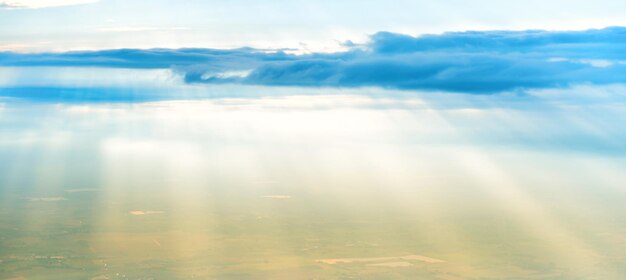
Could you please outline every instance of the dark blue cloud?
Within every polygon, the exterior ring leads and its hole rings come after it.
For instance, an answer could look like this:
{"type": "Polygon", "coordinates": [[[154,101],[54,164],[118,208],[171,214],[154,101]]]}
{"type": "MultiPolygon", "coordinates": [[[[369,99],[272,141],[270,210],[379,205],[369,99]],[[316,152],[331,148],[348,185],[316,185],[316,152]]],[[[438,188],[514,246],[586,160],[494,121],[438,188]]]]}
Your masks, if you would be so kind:
{"type": "Polygon", "coordinates": [[[134,49],[124,49],[97,51],[80,51],[60,53],[47,53],[21,54],[8,52],[0,53],[0,65],[9,66],[85,66],[131,68],[144,68],[148,69],[165,68],[180,66],[199,65],[221,67],[254,66],[261,62],[284,59],[288,56],[281,52],[268,55],[261,50],[246,48],[228,50],[204,49],[150,49],[146,50],[134,49]]]}
{"type": "Polygon", "coordinates": [[[353,87],[374,86],[388,88],[416,90],[435,90],[474,93],[493,93],[523,89],[565,87],[574,84],[606,84],[626,82],[626,28],[612,27],[598,30],[558,32],[544,31],[495,31],[446,33],[439,35],[412,36],[383,32],[372,35],[369,44],[360,46],[350,42],[347,46],[352,47],[349,51],[330,54],[291,55],[281,51],[271,52],[248,48],[229,50],[199,49],[163,49],[141,50],[126,49],[101,51],[33,54],[0,53],[0,66],[87,66],[133,68],[170,68],[183,75],[187,83],[230,83],[258,85],[328,87],[353,87]]]}
{"type": "Polygon", "coordinates": [[[372,36],[373,42],[371,46],[377,53],[406,53],[439,51],[471,53],[483,52],[494,53],[521,53],[541,55],[564,55],[578,57],[582,56],[586,58],[605,58],[609,59],[616,58],[625,59],[626,55],[623,51],[626,44],[626,28],[618,27],[612,27],[598,30],[576,31],[559,31],[553,32],[537,30],[523,31],[452,32],[439,35],[427,35],[416,37],[385,32],[381,32],[372,36]]]}

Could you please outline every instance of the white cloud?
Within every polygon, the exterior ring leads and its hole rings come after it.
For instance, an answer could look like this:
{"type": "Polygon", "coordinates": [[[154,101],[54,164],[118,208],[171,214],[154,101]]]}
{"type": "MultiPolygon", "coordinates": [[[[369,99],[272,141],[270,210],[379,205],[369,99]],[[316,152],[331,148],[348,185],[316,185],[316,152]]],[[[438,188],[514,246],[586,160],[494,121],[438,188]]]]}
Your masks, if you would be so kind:
{"type": "Polygon", "coordinates": [[[41,42],[23,43],[1,44],[0,45],[0,52],[9,51],[18,52],[33,51],[39,49],[45,48],[49,43],[50,42],[43,41],[41,42]]]}
{"type": "Polygon", "coordinates": [[[0,51],[14,51],[26,49],[30,46],[26,44],[0,44],[0,51]]]}
{"type": "Polygon", "coordinates": [[[200,78],[204,80],[215,79],[219,79],[240,78],[244,78],[248,76],[253,70],[245,70],[243,71],[229,71],[217,73],[206,73],[200,78]]]}
{"type": "Polygon", "coordinates": [[[183,27],[174,27],[162,28],[156,27],[136,26],[121,26],[117,27],[106,27],[98,28],[97,31],[100,32],[136,32],[157,31],[170,31],[183,30],[187,30],[187,28],[183,27]]]}
{"type": "Polygon", "coordinates": [[[102,28],[98,28],[97,31],[102,32],[135,32],[154,31],[159,30],[158,28],[152,27],[104,27],[102,28]]]}
{"type": "Polygon", "coordinates": [[[65,6],[84,4],[97,2],[99,0],[8,0],[4,1],[0,0],[0,8],[17,9],[32,9],[52,7],[65,6]]]}
{"type": "Polygon", "coordinates": [[[598,68],[605,68],[613,66],[617,64],[626,64],[626,61],[614,61],[602,59],[572,59],[557,57],[553,58],[548,59],[548,62],[568,62],[584,64],[590,65],[590,66],[598,68]]]}
{"type": "Polygon", "coordinates": [[[0,67],[0,88],[5,87],[36,86],[85,87],[149,87],[154,86],[165,87],[179,85],[183,83],[182,78],[168,69],[123,69],[101,68],[45,67],[0,67]]]}

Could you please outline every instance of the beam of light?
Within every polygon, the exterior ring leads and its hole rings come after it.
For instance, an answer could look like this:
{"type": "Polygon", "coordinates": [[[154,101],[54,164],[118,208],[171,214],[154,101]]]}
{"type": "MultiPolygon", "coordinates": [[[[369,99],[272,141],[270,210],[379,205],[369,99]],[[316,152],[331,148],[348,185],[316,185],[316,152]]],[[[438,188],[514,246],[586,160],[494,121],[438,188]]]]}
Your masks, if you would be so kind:
{"type": "Polygon", "coordinates": [[[11,169],[3,169],[2,185],[31,190],[20,195],[3,188],[3,205],[18,205],[24,220],[16,226],[30,233],[46,230],[59,235],[65,228],[85,230],[76,236],[83,256],[105,260],[94,265],[101,274],[129,272],[128,264],[149,264],[145,254],[167,262],[175,277],[209,277],[220,273],[281,267],[304,271],[318,260],[344,258],[371,258],[421,254],[446,261],[441,270],[456,276],[502,277],[550,271],[567,275],[612,275],[620,271],[609,263],[598,263],[598,259],[618,260],[624,256],[606,249],[618,245],[621,227],[609,219],[623,194],[621,167],[624,163],[618,143],[625,133],[612,119],[625,113],[616,103],[608,113],[602,105],[582,106],[564,95],[537,94],[533,97],[493,96],[489,97],[452,94],[378,92],[363,96],[347,90],[332,94],[322,89],[327,94],[314,94],[308,89],[296,94],[129,103],[38,104],[7,102],[0,121],[0,156],[12,160],[11,169]],[[83,209],[71,223],[58,214],[69,209],[83,209]],[[587,140],[562,149],[571,134],[587,140]],[[42,224],[43,212],[55,214],[48,221],[64,225],[42,224]],[[204,266],[216,262],[226,264],[219,269],[204,266]],[[588,225],[586,230],[579,229],[578,216],[588,225]],[[23,208],[24,203],[45,211],[23,208]],[[571,118],[574,111],[585,119],[571,118]],[[598,242],[595,233],[607,238],[598,242]],[[27,180],[33,171],[37,180],[27,180]]]}

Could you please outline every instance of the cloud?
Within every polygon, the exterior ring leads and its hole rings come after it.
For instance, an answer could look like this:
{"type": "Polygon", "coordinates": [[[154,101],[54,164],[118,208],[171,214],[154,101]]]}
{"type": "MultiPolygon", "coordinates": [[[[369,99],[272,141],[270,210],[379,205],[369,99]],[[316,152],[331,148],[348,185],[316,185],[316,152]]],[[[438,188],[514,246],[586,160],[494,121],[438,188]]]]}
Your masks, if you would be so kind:
{"type": "Polygon", "coordinates": [[[158,27],[136,26],[118,26],[116,27],[104,27],[96,29],[96,31],[101,32],[138,32],[161,31],[172,31],[187,30],[187,28],[182,27],[178,27],[162,28],[158,27]]]}
{"type": "Polygon", "coordinates": [[[378,87],[395,89],[448,91],[481,94],[531,89],[560,88],[578,84],[613,84],[626,83],[626,27],[612,27],[598,30],[576,31],[480,31],[447,33],[436,35],[413,36],[384,32],[372,35],[366,45],[350,43],[343,45],[351,47],[348,51],[333,53],[314,53],[303,55],[295,55],[279,50],[273,52],[249,48],[227,50],[205,49],[158,49],[144,50],[128,49],[80,52],[30,54],[0,53],[0,66],[89,66],[127,68],[168,68],[182,75],[187,83],[238,84],[282,86],[327,87],[378,87]]]}
{"type": "Polygon", "coordinates": [[[0,9],[16,9],[23,8],[25,7],[21,5],[18,3],[12,2],[8,2],[2,1],[4,2],[0,2],[0,9]]]}
{"type": "Polygon", "coordinates": [[[7,1],[0,1],[0,8],[11,9],[33,9],[53,7],[66,6],[84,4],[97,2],[99,0],[11,0],[7,1]]]}

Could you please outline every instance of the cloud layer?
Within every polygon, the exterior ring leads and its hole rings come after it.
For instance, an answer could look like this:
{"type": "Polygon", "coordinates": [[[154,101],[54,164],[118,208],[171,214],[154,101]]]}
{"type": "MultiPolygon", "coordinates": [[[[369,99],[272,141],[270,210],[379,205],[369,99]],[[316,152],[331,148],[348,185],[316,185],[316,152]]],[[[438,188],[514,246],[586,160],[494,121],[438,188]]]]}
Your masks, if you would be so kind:
{"type": "Polygon", "coordinates": [[[471,93],[493,93],[516,90],[565,87],[576,84],[610,84],[626,82],[626,27],[613,27],[599,30],[560,32],[540,31],[492,31],[448,33],[415,37],[406,35],[384,32],[372,35],[369,43],[362,45],[346,43],[350,50],[337,53],[316,53],[304,55],[291,55],[282,50],[272,51],[247,48],[228,50],[204,49],[158,49],[144,50],[128,49],[82,52],[23,54],[5,52],[0,54],[0,66],[83,66],[125,68],[171,69],[183,75],[186,83],[226,83],[259,85],[320,87],[361,87],[370,86],[395,89],[448,91],[471,93]]]}

